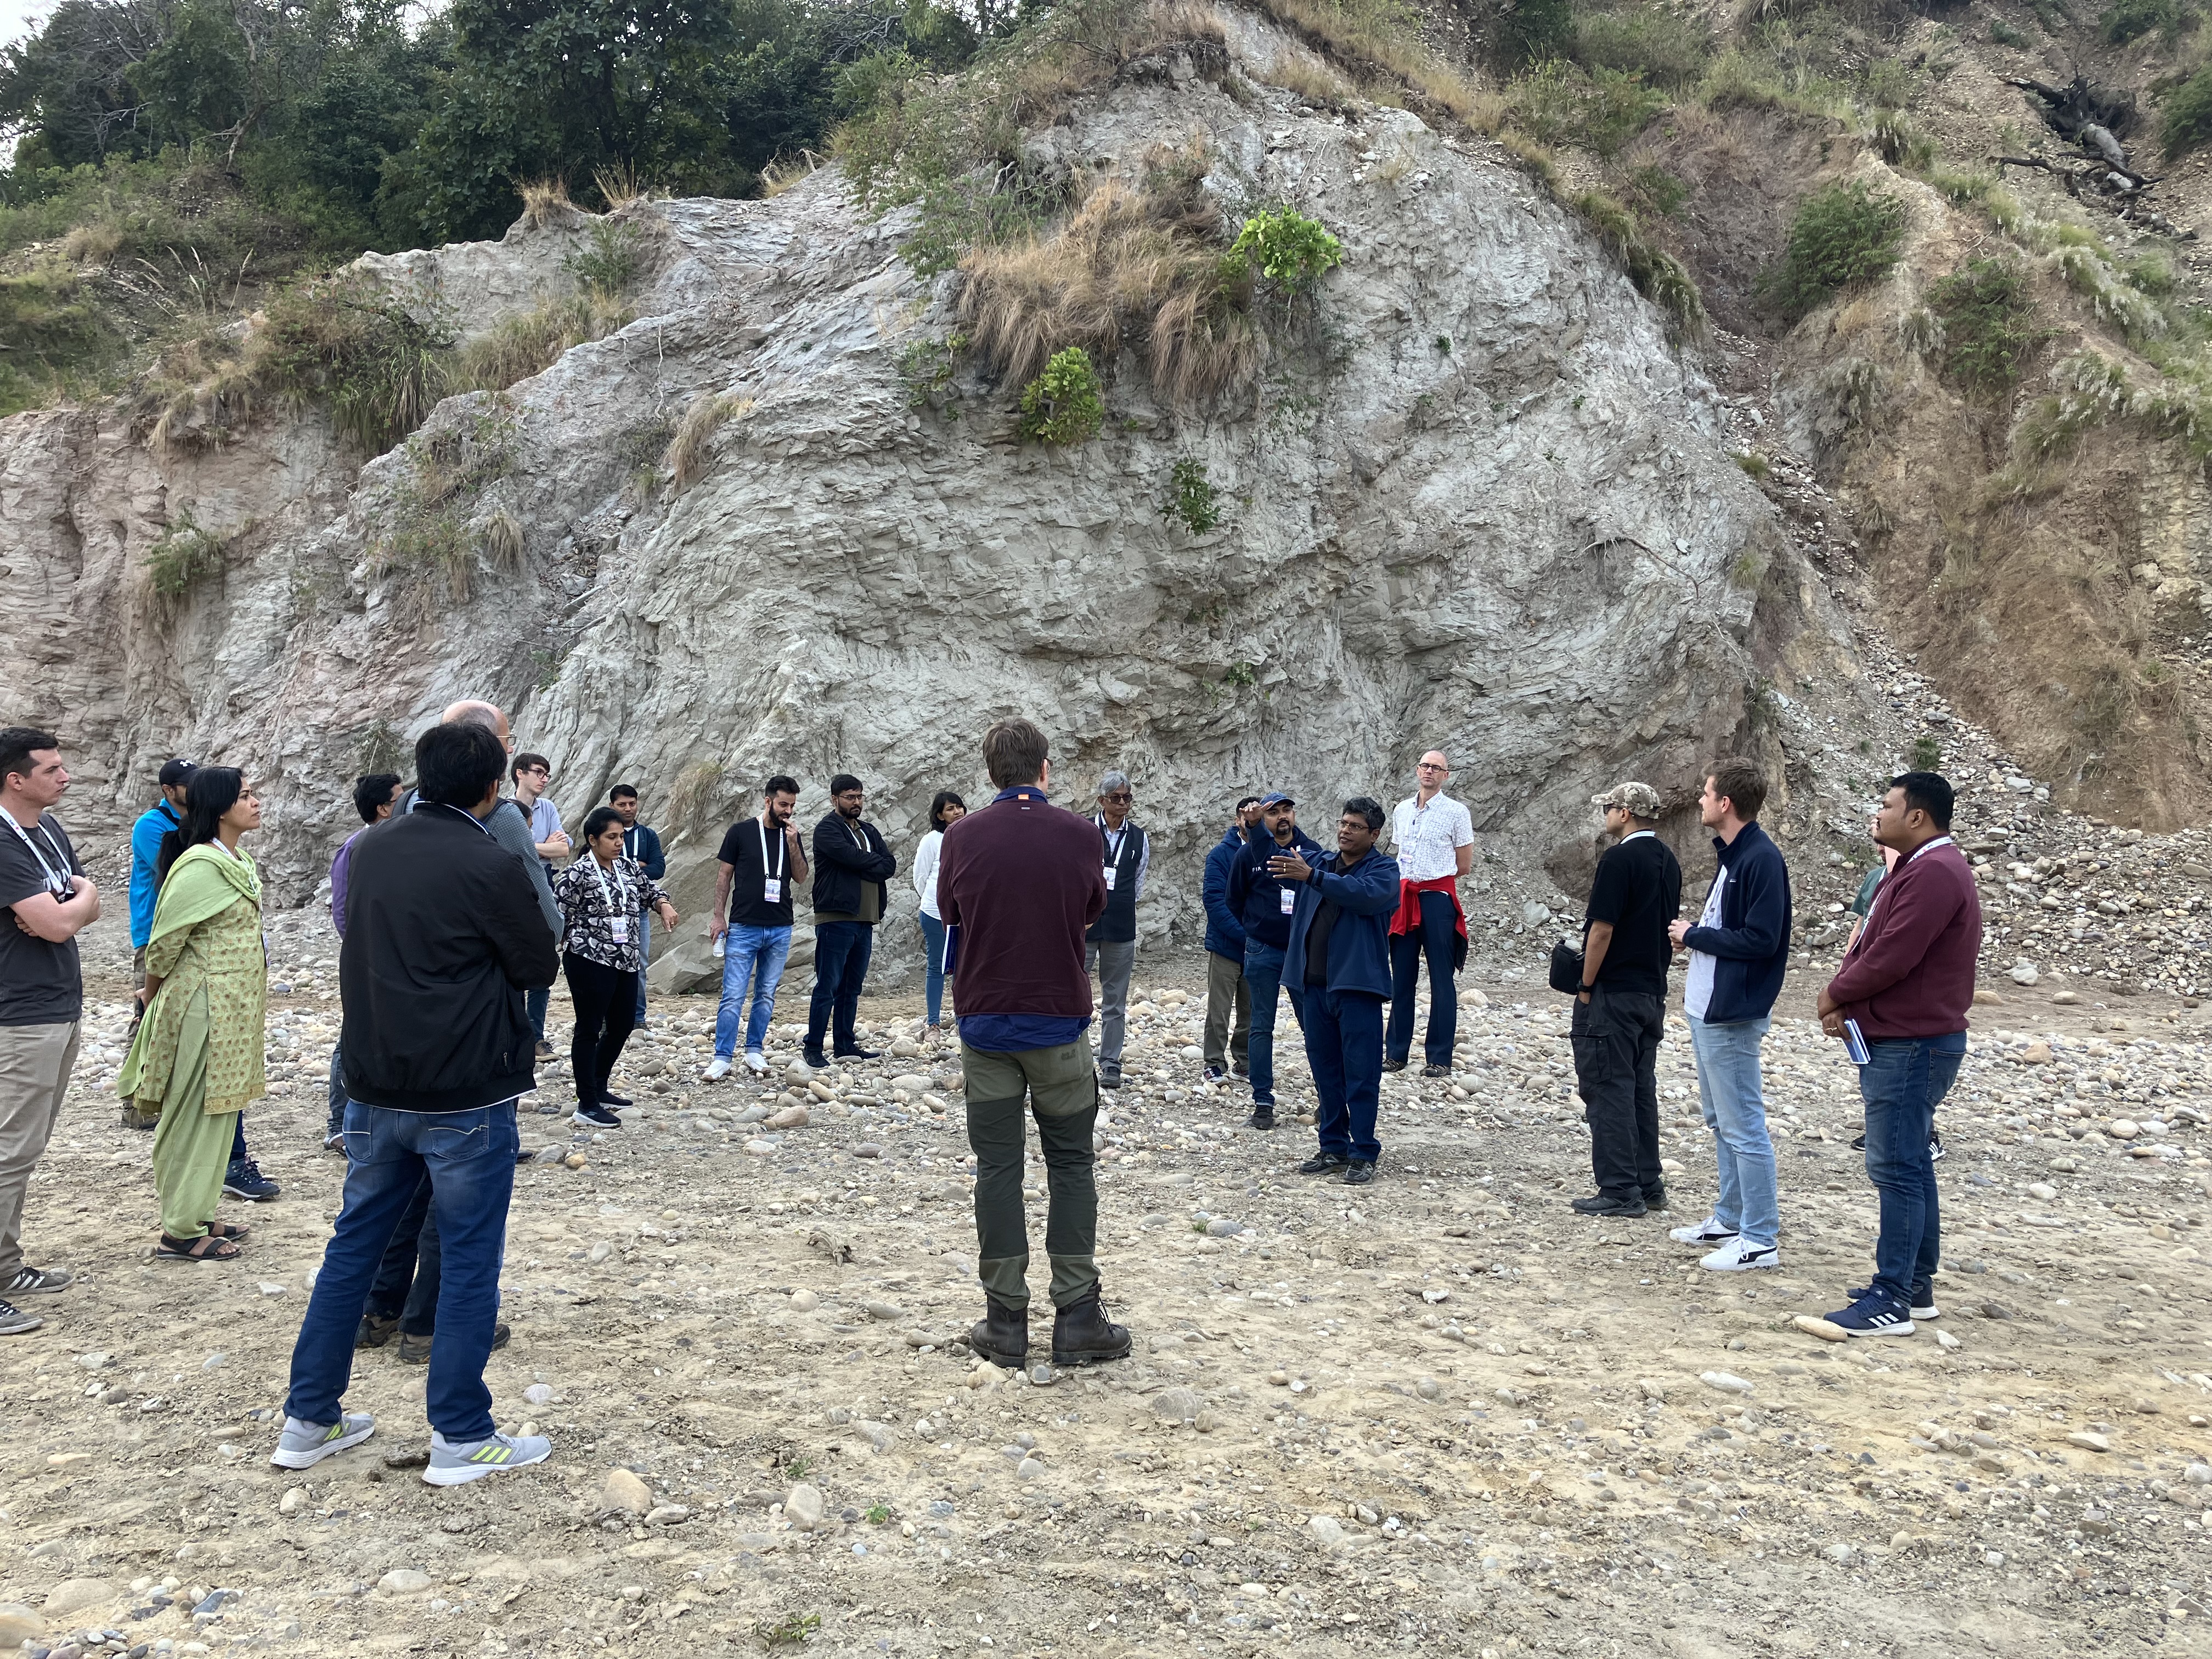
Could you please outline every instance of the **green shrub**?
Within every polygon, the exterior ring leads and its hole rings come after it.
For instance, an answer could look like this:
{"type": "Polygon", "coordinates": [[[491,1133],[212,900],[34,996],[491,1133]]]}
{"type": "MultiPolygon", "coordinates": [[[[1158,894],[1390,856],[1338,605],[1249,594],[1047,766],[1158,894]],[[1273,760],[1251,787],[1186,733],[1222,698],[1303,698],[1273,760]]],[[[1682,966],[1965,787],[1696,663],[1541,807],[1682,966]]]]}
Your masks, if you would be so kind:
{"type": "Polygon", "coordinates": [[[2207,65],[2167,94],[2161,102],[2160,137],[2162,148],[2169,156],[2177,156],[2212,138],[2212,65],[2207,65]]]}
{"type": "Polygon", "coordinates": [[[562,266],[587,294],[608,301],[619,299],[637,275],[643,254],[633,222],[601,216],[586,226],[585,244],[563,258],[562,266]]]}
{"type": "Polygon", "coordinates": [[[1181,523],[1194,534],[1202,534],[1218,525],[1222,517],[1215,490],[1209,479],[1204,462],[1188,457],[1177,459],[1171,469],[1169,500],[1164,509],[1164,516],[1181,523]]]}
{"type": "Polygon", "coordinates": [[[44,404],[58,397],[95,388],[100,374],[114,364],[125,342],[112,319],[75,276],[61,271],[36,270],[25,274],[0,276],[0,416],[44,404]]]}
{"type": "Polygon", "coordinates": [[[1657,164],[1635,167],[1629,175],[1629,185],[1638,201],[1660,216],[1670,218],[1677,216],[1691,194],[1690,186],[1657,164]]]}
{"type": "Polygon", "coordinates": [[[1019,434],[1024,438],[1057,446],[1069,446],[1085,441],[1097,433],[1103,418],[1102,383],[1087,350],[1072,346],[1054,354],[1041,374],[1023,389],[1019,434]]]}
{"type": "Polygon", "coordinates": [[[1516,0],[1498,24],[1497,55],[1504,66],[1511,69],[1562,58],[1569,52],[1575,41],[1577,28],[1571,0],[1516,0]]]}
{"type": "Polygon", "coordinates": [[[319,399],[327,404],[335,432],[373,455],[382,453],[422,424],[450,385],[453,331],[441,320],[421,315],[378,289],[340,280],[290,289],[267,308],[266,349],[256,368],[269,392],[289,401],[319,399]]]}
{"type": "Polygon", "coordinates": [[[1224,276],[1231,281],[1255,276],[1288,296],[1303,293],[1342,261],[1342,243],[1319,222],[1288,208],[1263,210],[1247,219],[1222,263],[1224,276]]]}
{"type": "Polygon", "coordinates": [[[2146,252],[2131,260],[2124,269],[2124,279],[2141,293],[2154,297],[2165,297],[2172,294],[2177,284],[2172,265],[2158,252],[2146,252]]]}
{"type": "Polygon", "coordinates": [[[225,549],[224,540],[199,527],[190,508],[179,509],[148,554],[146,562],[152,590],[165,601],[177,601],[187,594],[204,577],[222,570],[225,549]]]}
{"type": "Polygon", "coordinates": [[[1705,323],[1702,300],[1692,277],[1680,262],[1650,240],[1633,212],[1613,198],[1601,191],[1589,191],[1575,198],[1571,204],[1620,264],[1635,288],[1668,315],[1670,331],[1679,337],[1699,333],[1705,323]]]}
{"type": "Polygon", "coordinates": [[[1711,56],[1711,36],[1702,23],[1655,6],[1629,6],[1581,18],[1577,25],[1573,55],[1578,63],[1593,70],[1602,69],[1640,76],[1652,85],[1678,91],[1697,82],[1711,56]]]}
{"type": "Polygon", "coordinates": [[[1933,736],[1923,733],[1914,739],[1910,751],[1912,769],[1930,772],[1937,770],[1942,759],[1940,744],[1933,736]]]}
{"type": "Polygon", "coordinates": [[[2020,263],[2008,258],[1980,258],[1934,284],[1929,291],[1929,307],[1944,324],[1946,370],[1967,387],[1989,393],[2004,391],[2018,381],[2029,357],[2053,331],[2039,326],[2027,270],[2020,263]]]}
{"type": "Polygon", "coordinates": [[[1781,261],[1762,278],[1762,287],[1788,315],[1802,315],[1841,289],[1881,279],[1898,263],[1906,215],[1903,204],[1892,198],[1872,193],[1863,183],[1831,185],[1805,198],[1793,220],[1781,261]]]}
{"type": "Polygon", "coordinates": [[[1576,144],[1607,158],[1614,155],[1649,125],[1667,105],[1663,95],[1644,86],[1638,75],[1601,68],[1586,75],[1570,63],[1552,59],[1516,79],[1507,90],[1507,112],[1514,125],[1547,145],[1576,144]]]}
{"type": "Polygon", "coordinates": [[[1909,106],[1921,90],[1923,71],[1905,61],[1893,58],[1874,58],[1868,62],[1861,75],[1862,91],[1868,103],[1879,109],[1901,110],[1909,106]]]}
{"type": "Polygon", "coordinates": [[[2194,8],[2182,0],[2118,0],[2100,18],[2099,31],[2105,42],[2122,46],[2154,33],[2159,33],[2170,44],[2175,41],[2195,16],[2194,8]]]}
{"type": "Polygon", "coordinates": [[[1993,21],[1990,26],[1990,37],[1993,44],[2014,48],[2025,48],[2030,44],[2028,37],[2008,26],[2000,19],[1993,21]]]}

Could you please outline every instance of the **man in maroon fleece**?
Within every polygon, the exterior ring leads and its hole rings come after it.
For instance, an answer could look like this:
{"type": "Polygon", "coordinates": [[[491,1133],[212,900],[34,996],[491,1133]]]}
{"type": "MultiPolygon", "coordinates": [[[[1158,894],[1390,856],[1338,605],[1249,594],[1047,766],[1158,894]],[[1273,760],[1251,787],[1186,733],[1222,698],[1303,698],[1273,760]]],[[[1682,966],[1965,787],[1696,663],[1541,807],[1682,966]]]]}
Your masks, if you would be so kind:
{"type": "Polygon", "coordinates": [[[1107,891],[1097,828],[1087,819],[1049,804],[1048,740],[1033,723],[1018,719],[994,723],[984,738],[985,763],[998,795],[945,831],[938,876],[939,909],[948,931],[945,963],[953,975],[964,1071],[968,1133],[976,1160],[975,1201],[979,1244],[978,1277],[987,1294],[987,1316],[970,1331],[975,1351],[1002,1365],[1020,1366],[1028,1356],[1028,1243],[1022,1194],[1025,1101],[1035,1117],[1048,1178],[1047,1250],[1052,1265],[1053,1364],[1065,1365],[1119,1358],[1130,1352],[1130,1333],[1105,1317],[1095,1257],[1097,1205],[1093,1141],[1100,1090],[1085,1032],[1093,1010],[1084,935],[1107,907],[1107,891]]]}
{"type": "Polygon", "coordinates": [[[1972,870],[1949,834],[1954,793],[1940,774],[1912,771],[1894,778],[1874,823],[1875,841],[1900,855],[1878,890],[1865,926],[1817,1002],[1824,1031],[1842,1037],[1850,1021],[1864,1040],[1869,1058],[1859,1069],[1866,1127],[1865,1166],[1880,1197],[1880,1226],[1872,1284],[1856,1291],[1851,1307],[1827,1317],[1855,1336],[1911,1335],[1915,1320],[1936,1317],[1931,1279],[1941,1260],[1938,1198],[1929,1143],[1936,1107],[1957,1075],[1964,1054],[1983,924],[1972,870]]]}

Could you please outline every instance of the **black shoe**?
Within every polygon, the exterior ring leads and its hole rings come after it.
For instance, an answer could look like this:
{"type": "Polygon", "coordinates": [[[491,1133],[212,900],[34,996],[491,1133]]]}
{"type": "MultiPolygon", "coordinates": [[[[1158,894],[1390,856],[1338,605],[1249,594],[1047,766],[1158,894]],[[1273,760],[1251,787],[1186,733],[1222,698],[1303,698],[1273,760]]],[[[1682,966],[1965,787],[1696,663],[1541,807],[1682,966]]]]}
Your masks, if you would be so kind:
{"type": "Polygon", "coordinates": [[[1248,1127],[1259,1130],[1273,1130],[1277,1127],[1273,1105],[1261,1105],[1255,1108],[1248,1119],[1248,1127]]]}
{"type": "Polygon", "coordinates": [[[1113,1323],[1106,1317],[1101,1301],[1100,1287],[1096,1284],[1079,1301],[1056,1310],[1052,1342],[1052,1363],[1058,1367],[1117,1360],[1131,1352],[1132,1339],[1127,1328],[1113,1323]]]}
{"type": "Polygon", "coordinates": [[[1324,1175],[1338,1173],[1346,1170],[1352,1160],[1340,1155],[1322,1151],[1297,1167],[1297,1173],[1304,1175],[1324,1175]]]}
{"type": "Polygon", "coordinates": [[[1866,1144],[1866,1136],[1863,1132],[1850,1142],[1850,1148],[1854,1150],[1864,1150],[1866,1144]]]}
{"type": "Polygon", "coordinates": [[[1381,1068],[1383,1073],[1395,1073],[1407,1069],[1407,1059],[1386,1057],[1382,1063],[1381,1068]]]}
{"type": "Polygon", "coordinates": [[[1648,1212],[1642,1198],[1618,1199],[1601,1194],[1571,1200],[1571,1208],[1578,1213],[1598,1217],[1641,1218],[1648,1212]]]}
{"type": "Polygon", "coordinates": [[[1354,1159],[1346,1165],[1341,1184],[1354,1185],[1370,1184],[1375,1180],[1376,1167],[1373,1160],[1354,1159]]]}
{"type": "Polygon", "coordinates": [[[1099,1088],[1109,1091],[1118,1091],[1122,1085],[1122,1075],[1119,1066],[1109,1067],[1101,1065],[1096,1069],[1099,1088]]]}
{"type": "Polygon", "coordinates": [[[1930,1162],[1941,1161],[1946,1156],[1941,1139],[1940,1133],[1931,1129],[1929,1150],[1930,1162]]]}
{"type": "Polygon", "coordinates": [[[1431,1063],[1424,1066],[1421,1075],[1424,1079],[1449,1079],[1452,1075],[1450,1066],[1431,1063]]]}
{"type": "Polygon", "coordinates": [[[602,1091],[599,1102],[603,1106],[611,1109],[625,1109],[632,1107],[635,1103],[633,1100],[608,1091],[602,1091]]]}
{"type": "Polygon", "coordinates": [[[1668,1207],[1668,1194],[1663,1184],[1659,1187],[1644,1191],[1642,1194],[1643,1201],[1647,1210],[1663,1211],[1668,1207]]]}
{"type": "Polygon", "coordinates": [[[802,1049],[802,1061],[810,1069],[818,1071],[827,1069],[830,1063],[819,1049],[802,1049]]]}
{"type": "Polygon", "coordinates": [[[12,1335],[34,1330],[43,1326],[43,1319],[39,1316],[25,1312],[5,1302],[0,1302],[0,1334],[12,1335]]]}
{"type": "Polygon", "coordinates": [[[578,1107],[571,1115],[572,1121],[581,1126],[602,1128],[618,1128],[623,1127],[621,1120],[610,1110],[597,1105],[578,1107]]]}
{"type": "Polygon", "coordinates": [[[222,1189],[226,1195],[256,1202],[268,1201],[277,1198],[282,1189],[277,1183],[264,1176],[252,1158],[230,1160],[222,1189]]]}
{"type": "Polygon", "coordinates": [[[1221,1066],[1208,1064],[1203,1068],[1202,1080],[1209,1084],[1219,1083],[1225,1080],[1227,1074],[1221,1066]]]}
{"type": "Polygon", "coordinates": [[[365,1311],[357,1330],[355,1345],[357,1349],[383,1347],[398,1330],[398,1316],[383,1317],[365,1311]]]}
{"type": "Polygon", "coordinates": [[[535,1058],[539,1060],[550,1060],[556,1057],[551,1042],[540,1038],[535,1043],[535,1058]]]}
{"type": "Polygon", "coordinates": [[[851,1048],[832,1049],[832,1058],[841,1060],[872,1060],[881,1057],[881,1051],[870,1050],[855,1046],[851,1048]]]}
{"type": "Polygon", "coordinates": [[[1018,1369],[1025,1364],[1029,1346],[1028,1308],[1014,1308],[987,1295],[987,1316],[969,1328],[970,1346],[976,1355],[1004,1368],[1018,1369]]]}
{"type": "MultiPolygon", "coordinates": [[[[398,1358],[404,1364],[427,1365],[430,1360],[435,1333],[418,1336],[402,1331],[399,1334],[398,1358]]],[[[492,1352],[507,1346],[511,1336],[511,1328],[507,1323],[496,1323],[490,1346],[492,1352]]]]}

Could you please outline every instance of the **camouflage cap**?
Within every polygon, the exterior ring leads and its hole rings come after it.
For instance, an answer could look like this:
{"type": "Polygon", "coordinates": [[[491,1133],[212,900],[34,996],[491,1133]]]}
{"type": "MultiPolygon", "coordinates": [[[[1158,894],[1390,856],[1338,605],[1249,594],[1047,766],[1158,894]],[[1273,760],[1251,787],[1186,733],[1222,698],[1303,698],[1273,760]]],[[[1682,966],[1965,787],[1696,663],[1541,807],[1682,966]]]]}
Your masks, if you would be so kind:
{"type": "Polygon", "coordinates": [[[1651,820],[1660,817],[1662,809],[1660,796],[1656,789],[1644,782],[1631,781],[1620,783],[1606,793],[1591,798],[1591,804],[1601,808],[1621,807],[1636,818],[1651,820]]]}

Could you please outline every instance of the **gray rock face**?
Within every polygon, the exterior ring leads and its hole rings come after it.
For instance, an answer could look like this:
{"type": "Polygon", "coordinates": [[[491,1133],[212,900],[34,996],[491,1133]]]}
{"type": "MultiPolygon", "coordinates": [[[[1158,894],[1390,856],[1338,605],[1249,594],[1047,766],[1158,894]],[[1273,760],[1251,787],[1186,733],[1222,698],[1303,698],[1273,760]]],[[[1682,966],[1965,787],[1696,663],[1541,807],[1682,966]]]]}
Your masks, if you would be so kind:
{"type": "MultiPolygon", "coordinates": [[[[1164,80],[1085,100],[1057,147],[1134,179],[1151,145],[1206,133],[1214,187],[1231,206],[1289,199],[1343,238],[1346,262],[1322,283],[1310,325],[1281,331],[1261,387],[1206,414],[1157,408],[1133,359],[1110,366],[1106,430],[1072,452],[1017,441],[1013,392],[963,375],[957,422],[911,408],[896,360],[911,341],[949,332],[957,278],[919,282],[896,255],[902,220],[869,221],[830,169],[771,202],[673,201],[629,209],[651,232],[638,321],[503,393],[450,398],[410,444],[356,469],[318,417],[264,427],[233,448],[156,458],[110,412],[38,412],[0,422],[0,559],[17,600],[0,620],[0,673],[21,717],[58,725],[80,780],[65,816],[112,851],[167,754],[243,764],[264,786],[268,822],[254,848],[281,896],[310,896],[350,823],[349,779],[463,694],[501,701],[523,746],[549,754],[571,825],[616,781],[637,783],[667,842],[685,937],[657,979],[719,974],[696,936],[720,832],[774,770],[799,775],[810,826],[834,770],[858,773],[904,870],[937,788],[988,799],[977,744],[991,718],[1024,714],[1051,734],[1061,800],[1080,805],[1107,766],[1127,769],[1155,846],[1141,923],[1148,942],[1197,940],[1201,856],[1247,789],[1287,788],[1324,832],[1346,796],[1402,797],[1421,749],[1446,748],[1486,849],[1539,861],[1587,830],[1589,794],[1623,775],[1678,781],[1740,726],[1755,595],[1742,574],[1792,557],[1767,505],[1721,450],[1711,392],[1589,235],[1510,168],[1387,108],[1352,121],[1299,113],[1283,93],[1247,109],[1202,79],[1164,80]],[[224,568],[166,611],[148,587],[146,552],[185,509],[229,539],[224,568]],[[731,400],[688,489],[645,472],[701,397],[731,400]],[[1228,510],[1219,528],[1193,537],[1163,516],[1170,467],[1200,459],[1228,510]],[[472,480],[437,508],[460,533],[456,578],[401,532],[424,521],[427,468],[472,480]],[[1367,176],[1359,155],[1376,148],[1411,153],[1398,182],[1367,176]],[[483,550],[498,521],[520,530],[519,562],[483,550]]],[[[368,262],[395,283],[520,304],[556,287],[574,230],[368,262]]],[[[878,951],[894,970],[919,954],[903,874],[878,951]]]]}

